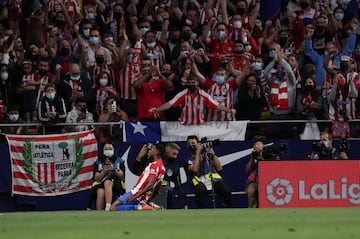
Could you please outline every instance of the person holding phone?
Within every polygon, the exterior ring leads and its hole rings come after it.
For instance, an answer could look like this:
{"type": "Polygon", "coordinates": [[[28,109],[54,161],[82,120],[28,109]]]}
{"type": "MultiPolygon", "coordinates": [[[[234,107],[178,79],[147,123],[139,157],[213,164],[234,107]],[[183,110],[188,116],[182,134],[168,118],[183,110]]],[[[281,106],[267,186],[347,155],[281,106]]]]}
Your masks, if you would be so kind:
{"type": "Polygon", "coordinates": [[[70,124],[65,127],[68,133],[69,132],[77,132],[89,130],[90,129],[94,127],[91,125],[94,121],[93,114],[87,110],[87,105],[84,97],[79,97],[75,100],[75,104],[74,107],[68,114],[65,123],[66,123],[70,124]],[[86,124],[76,125],[80,124],[81,123],[88,123],[86,124]]]}
{"type": "Polygon", "coordinates": [[[94,199],[96,199],[96,209],[109,211],[111,204],[116,198],[125,193],[125,163],[123,159],[117,155],[116,151],[115,144],[111,142],[105,142],[103,145],[102,150],[100,151],[98,160],[95,162],[93,170],[94,174],[88,207],[89,210],[94,199]]]}
{"type": "Polygon", "coordinates": [[[125,111],[122,110],[119,103],[119,98],[110,96],[104,100],[104,107],[103,111],[100,115],[98,121],[100,123],[105,123],[114,122],[114,124],[101,124],[97,125],[95,134],[98,140],[102,142],[110,140],[118,140],[122,141],[122,126],[121,121],[129,121],[129,118],[125,111]]]}

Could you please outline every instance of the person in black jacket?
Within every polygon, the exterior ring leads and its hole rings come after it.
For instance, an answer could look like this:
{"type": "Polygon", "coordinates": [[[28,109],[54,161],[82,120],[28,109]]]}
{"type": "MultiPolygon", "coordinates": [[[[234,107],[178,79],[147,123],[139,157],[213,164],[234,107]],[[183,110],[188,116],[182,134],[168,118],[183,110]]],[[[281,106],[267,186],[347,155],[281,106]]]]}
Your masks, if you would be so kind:
{"type": "Polygon", "coordinates": [[[45,84],[45,95],[41,101],[38,108],[38,115],[39,119],[43,124],[45,126],[44,131],[39,133],[52,134],[61,133],[63,126],[58,126],[54,124],[64,123],[67,115],[67,113],[64,101],[61,97],[56,94],[55,84],[51,83],[45,84]]]}

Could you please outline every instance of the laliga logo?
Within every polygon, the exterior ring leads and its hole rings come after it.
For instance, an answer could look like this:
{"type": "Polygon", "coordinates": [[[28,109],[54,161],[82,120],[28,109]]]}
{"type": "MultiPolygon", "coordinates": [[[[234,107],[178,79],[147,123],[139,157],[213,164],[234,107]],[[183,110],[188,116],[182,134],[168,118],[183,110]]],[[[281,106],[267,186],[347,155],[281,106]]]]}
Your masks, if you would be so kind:
{"type": "Polygon", "coordinates": [[[291,185],[289,181],[285,179],[276,178],[271,181],[271,183],[266,186],[266,189],[267,199],[275,205],[278,206],[284,205],[289,203],[291,200],[294,193],[293,187],[291,185]]]}

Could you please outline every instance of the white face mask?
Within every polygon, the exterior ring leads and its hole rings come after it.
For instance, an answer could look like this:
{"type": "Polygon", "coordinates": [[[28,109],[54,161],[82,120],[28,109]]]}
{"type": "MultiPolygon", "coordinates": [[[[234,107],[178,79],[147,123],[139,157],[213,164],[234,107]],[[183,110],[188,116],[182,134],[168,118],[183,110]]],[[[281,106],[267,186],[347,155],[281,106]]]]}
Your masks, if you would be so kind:
{"type": "Polygon", "coordinates": [[[108,83],[108,79],[103,78],[99,80],[100,85],[102,86],[106,86],[108,83]]]}
{"type": "Polygon", "coordinates": [[[185,21],[186,25],[192,26],[193,23],[192,22],[190,19],[186,19],[185,21]]]}
{"type": "Polygon", "coordinates": [[[155,40],[154,42],[147,43],[147,47],[150,48],[154,48],[156,44],[155,40]]]}
{"type": "Polygon", "coordinates": [[[322,141],[323,145],[327,148],[329,147],[329,142],[327,141],[322,141]]]}
{"type": "Polygon", "coordinates": [[[251,51],[252,47],[251,45],[246,45],[245,47],[245,51],[247,51],[247,52],[251,51]]]}
{"type": "Polygon", "coordinates": [[[55,93],[46,93],[46,97],[51,100],[53,100],[55,97],[55,93]]]}
{"type": "Polygon", "coordinates": [[[9,75],[8,72],[2,72],[0,76],[2,80],[7,80],[9,75]]]}
{"type": "Polygon", "coordinates": [[[18,121],[19,117],[19,114],[10,114],[9,117],[10,120],[13,121],[18,121]]]}
{"type": "Polygon", "coordinates": [[[156,18],[158,22],[162,23],[163,21],[163,17],[161,15],[157,15],[156,18]]]}
{"type": "Polygon", "coordinates": [[[80,75],[76,75],[78,76],[70,76],[70,79],[76,81],[80,79],[80,75]]]}
{"type": "Polygon", "coordinates": [[[114,151],[112,150],[104,150],[103,153],[106,157],[112,157],[114,155],[114,151]]]}
{"type": "Polygon", "coordinates": [[[223,84],[225,81],[225,77],[223,76],[215,75],[215,80],[217,84],[223,84]]]}
{"type": "Polygon", "coordinates": [[[149,28],[143,27],[145,28],[141,28],[140,31],[140,32],[143,37],[148,30],[149,32],[149,28]]]}
{"type": "Polygon", "coordinates": [[[240,29],[242,26],[242,22],[239,20],[238,20],[233,23],[235,24],[233,24],[235,29],[240,29]]]}
{"type": "Polygon", "coordinates": [[[225,31],[218,31],[217,33],[217,37],[219,40],[223,40],[225,36],[226,32],[225,34],[225,31]]]}
{"type": "Polygon", "coordinates": [[[84,36],[88,38],[90,34],[90,29],[87,29],[83,30],[83,32],[84,36]]]}

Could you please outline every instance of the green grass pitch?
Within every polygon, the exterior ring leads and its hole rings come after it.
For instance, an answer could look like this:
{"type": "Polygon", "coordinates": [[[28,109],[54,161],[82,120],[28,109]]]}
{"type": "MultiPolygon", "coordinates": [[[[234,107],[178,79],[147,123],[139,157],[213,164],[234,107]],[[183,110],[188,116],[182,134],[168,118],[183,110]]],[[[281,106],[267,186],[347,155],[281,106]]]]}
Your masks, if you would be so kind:
{"type": "Polygon", "coordinates": [[[0,234],[2,239],[89,239],[93,238],[102,239],[122,238],[131,239],[157,238],[162,239],[190,239],[194,238],[201,239],[253,238],[296,239],[314,238],[319,239],[345,239],[349,238],[356,239],[360,238],[360,208],[306,208],[276,209],[242,209],[165,210],[161,211],[138,211],[116,212],[94,211],[68,211],[0,213],[0,234]]]}

